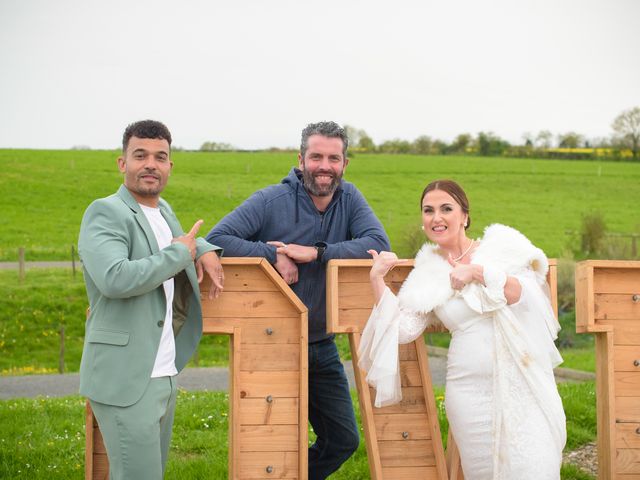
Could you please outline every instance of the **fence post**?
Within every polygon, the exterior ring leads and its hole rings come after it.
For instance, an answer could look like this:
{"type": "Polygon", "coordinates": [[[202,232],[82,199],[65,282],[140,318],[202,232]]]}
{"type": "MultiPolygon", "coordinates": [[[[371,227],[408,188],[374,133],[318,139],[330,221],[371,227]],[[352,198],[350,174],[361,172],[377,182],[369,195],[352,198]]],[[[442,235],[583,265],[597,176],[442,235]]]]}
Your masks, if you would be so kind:
{"type": "Polygon", "coordinates": [[[23,283],[25,276],[25,248],[21,246],[18,250],[19,276],[19,281],[23,283]]]}
{"type": "Polygon", "coordinates": [[[60,374],[64,374],[64,362],[65,340],[65,331],[63,323],[60,327],[60,343],[59,362],[58,369],[60,374]]]}

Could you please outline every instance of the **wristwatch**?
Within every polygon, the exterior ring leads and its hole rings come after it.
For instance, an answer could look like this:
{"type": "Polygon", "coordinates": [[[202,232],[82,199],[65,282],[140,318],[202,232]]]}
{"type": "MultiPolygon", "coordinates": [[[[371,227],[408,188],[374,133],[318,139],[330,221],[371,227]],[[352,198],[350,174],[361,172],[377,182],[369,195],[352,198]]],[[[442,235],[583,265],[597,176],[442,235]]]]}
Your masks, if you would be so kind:
{"type": "Polygon", "coordinates": [[[313,246],[316,248],[317,254],[316,262],[320,263],[324,254],[327,244],[324,242],[318,242],[313,246]]]}

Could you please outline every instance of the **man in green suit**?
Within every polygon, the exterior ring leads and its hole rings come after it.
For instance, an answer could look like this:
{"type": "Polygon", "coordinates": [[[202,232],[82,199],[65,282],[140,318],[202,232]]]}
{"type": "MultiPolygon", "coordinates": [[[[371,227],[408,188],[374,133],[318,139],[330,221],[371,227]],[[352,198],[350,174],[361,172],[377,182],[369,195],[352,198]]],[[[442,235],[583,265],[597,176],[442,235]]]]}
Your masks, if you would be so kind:
{"type": "Polygon", "coordinates": [[[200,296],[198,284],[206,273],[213,281],[210,298],[216,297],[223,289],[223,272],[218,256],[220,249],[195,236],[201,224],[200,219],[186,235],[168,203],[160,198],[173,166],[170,156],[171,134],[161,122],[146,120],[129,125],[123,135],[123,154],[118,160],[118,168],[124,175],[124,183],[114,195],[94,201],[85,211],[80,230],[79,248],[90,307],[80,371],[80,393],[88,397],[102,433],[108,455],[111,479],[159,479],[163,477],[170,443],[177,391],[175,377],[195,351],[202,333],[200,296]]]}

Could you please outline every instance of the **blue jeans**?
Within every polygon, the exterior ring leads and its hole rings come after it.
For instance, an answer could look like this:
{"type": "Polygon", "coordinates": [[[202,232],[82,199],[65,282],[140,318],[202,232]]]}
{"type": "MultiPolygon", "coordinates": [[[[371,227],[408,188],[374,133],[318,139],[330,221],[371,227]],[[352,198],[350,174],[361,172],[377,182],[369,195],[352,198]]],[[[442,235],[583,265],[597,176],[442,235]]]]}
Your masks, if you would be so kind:
{"type": "Polygon", "coordinates": [[[333,337],[316,343],[309,344],[309,380],[309,420],[317,437],[316,441],[309,449],[308,457],[309,473],[309,480],[318,480],[326,478],[340,467],[359,447],[359,435],[347,379],[333,337]]]}

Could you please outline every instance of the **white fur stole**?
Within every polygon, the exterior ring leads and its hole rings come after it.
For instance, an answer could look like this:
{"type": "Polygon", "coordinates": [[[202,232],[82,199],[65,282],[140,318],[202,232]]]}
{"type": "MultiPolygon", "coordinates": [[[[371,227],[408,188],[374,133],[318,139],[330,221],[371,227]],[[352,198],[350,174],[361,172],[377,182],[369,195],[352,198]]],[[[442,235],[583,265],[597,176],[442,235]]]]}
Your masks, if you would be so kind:
{"type": "MultiPolygon", "coordinates": [[[[540,284],[545,282],[548,265],[547,259],[543,251],[532,244],[523,234],[512,228],[501,224],[493,224],[486,227],[479,245],[471,257],[471,264],[490,265],[503,271],[508,275],[517,273],[525,269],[533,269],[540,284]]],[[[398,297],[401,306],[412,311],[426,313],[443,304],[455,294],[450,285],[449,274],[452,269],[447,260],[437,253],[438,246],[426,242],[420,250],[415,259],[414,269],[410,273],[401,288],[398,297]]]]}

